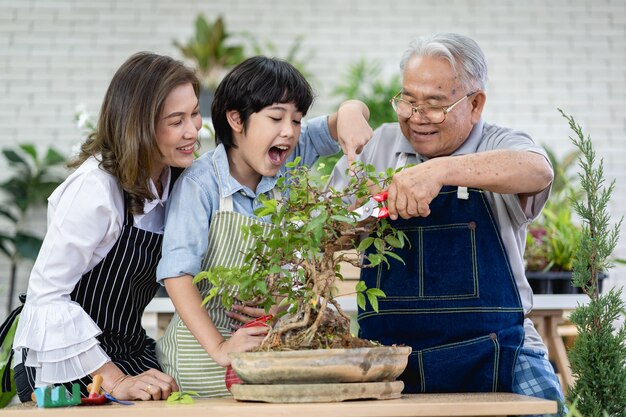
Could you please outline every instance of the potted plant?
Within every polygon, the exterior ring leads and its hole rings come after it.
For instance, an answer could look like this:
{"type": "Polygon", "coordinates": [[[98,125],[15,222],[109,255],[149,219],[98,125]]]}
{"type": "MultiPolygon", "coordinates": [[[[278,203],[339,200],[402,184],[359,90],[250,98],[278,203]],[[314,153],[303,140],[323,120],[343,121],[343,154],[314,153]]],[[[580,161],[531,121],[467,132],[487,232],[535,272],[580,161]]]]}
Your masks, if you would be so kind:
{"type": "MultiPolygon", "coordinates": [[[[361,222],[344,202],[347,196],[362,200],[369,197],[368,181],[389,180],[394,170],[381,175],[374,172],[372,167],[358,166],[349,186],[344,191],[324,190],[319,185],[321,180],[306,167],[296,168],[298,160],[288,166],[293,169],[288,179],[280,178],[277,187],[285,197],[281,200],[262,199],[262,207],[256,212],[257,216],[268,216],[273,227],[266,236],[260,226],[252,226],[244,231],[256,238],[256,243],[246,255],[246,264],[239,268],[214,268],[197,274],[194,281],[208,280],[213,286],[205,301],[218,296],[227,309],[237,300],[263,307],[268,311],[277,302],[285,308],[271,325],[257,352],[231,353],[232,366],[242,379],[253,384],[287,381],[291,386],[290,391],[297,390],[299,384],[325,381],[333,383],[360,382],[359,375],[342,375],[334,368],[347,366],[346,361],[363,376],[369,368],[377,368],[377,362],[393,358],[394,364],[387,363],[380,366],[382,373],[377,376],[367,375],[366,383],[384,380],[389,391],[388,383],[400,375],[407,363],[410,347],[382,347],[376,342],[360,339],[350,334],[350,320],[338,300],[337,282],[343,279],[339,263],[346,262],[356,266],[373,267],[387,261],[388,256],[398,258],[389,249],[403,246],[405,239],[403,232],[393,229],[385,219],[361,222]],[[316,374],[324,368],[333,368],[327,379],[316,374]],[[309,350],[313,356],[298,356],[301,350],[309,350]],[[295,367],[286,369],[284,364],[293,360],[295,367]],[[267,352],[271,352],[276,361],[269,362],[267,352]],[[359,243],[358,238],[364,234],[370,235],[359,243]],[[366,257],[361,263],[358,255],[366,257]],[[369,255],[363,253],[371,247],[369,255]],[[304,366],[309,359],[311,366],[304,366]]],[[[384,297],[383,291],[358,283],[355,290],[357,302],[362,308],[369,302],[376,311],[379,297],[384,297]]],[[[269,401],[267,392],[249,397],[250,392],[246,386],[233,386],[235,398],[269,401]]],[[[295,397],[281,397],[281,401],[302,400],[303,392],[297,391],[295,397]]],[[[393,397],[399,396],[401,389],[396,385],[393,389],[393,397]]]]}
{"type": "Polygon", "coordinates": [[[578,306],[569,318],[577,329],[578,335],[574,344],[568,353],[575,382],[567,394],[567,399],[576,416],[598,417],[607,416],[624,416],[626,408],[626,325],[624,318],[626,307],[621,288],[614,288],[600,295],[599,280],[602,273],[611,267],[610,257],[617,244],[623,218],[611,226],[607,208],[615,185],[614,181],[605,187],[602,160],[597,161],[590,137],[585,137],[581,128],[572,117],[559,110],[568,121],[570,127],[575,133],[575,137],[569,137],[582,154],[581,163],[580,183],[585,193],[585,198],[570,200],[572,208],[582,218],[582,228],[573,263],[573,284],[589,297],[589,302],[578,306]]]}
{"type": "MultiPolygon", "coordinates": [[[[553,151],[549,147],[545,147],[555,173],[552,189],[552,193],[539,218],[529,226],[526,242],[526,250],[524,256],[526,264],[526,275],[535,294],[574,294],[581,293],[580,289],[572,285],[572,272],[575,255],[581,240],[581,226],[568,201],[582,199],[585,194],[571,173],[571,167],[579,160],[580,150],[576,149],[566,154],[562,160],[558,159],[553,151]]],[[[599,277],[599,285],[601,290],[602,281],[607,275],[603,272],[599,277]]]]}
{"type": "Polygon", "coordinates": [[[213,93],[219,82],[227,70],[244,60],[244,47],[229,41],[231,34],[227,32],[223,18],[219,15],[212,23],[201,14],[196,17],[194,35],[184,44],[174,40],[173,44],[185,57],[194,61],[201,84],[200,99],[200,108],[203,115],[210,116],[213,93]]]}

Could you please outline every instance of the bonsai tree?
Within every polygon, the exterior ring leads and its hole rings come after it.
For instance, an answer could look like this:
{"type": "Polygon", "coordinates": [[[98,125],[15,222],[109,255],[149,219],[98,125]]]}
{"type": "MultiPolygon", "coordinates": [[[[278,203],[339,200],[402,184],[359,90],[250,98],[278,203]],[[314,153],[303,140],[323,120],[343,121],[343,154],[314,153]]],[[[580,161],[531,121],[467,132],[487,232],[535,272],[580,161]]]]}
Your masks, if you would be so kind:
{"type": "Polygon", "coordinates": [[[7,315],[11,311],[18,266],[23,259],[35,260],[42,243],[42,237],[26,231],[25,224],[29,210],[37,206],[45,205],[50,194],[64,179],[66,175],[60,168],[65,164],[66,158],[53,148],[48,148],[44,154],[40,155],[33,144],[21,144],[16,149],[12,148],[3,149],[2,153],[13,171],[12,175],[0,185],[2,196],[0,207],[0,216],[7,221],[8,227],[0,231],[0,250],[9,260],[10,264],[7,315]]]}
{"type": "MultiPolygon", "coordinates": [[[[280,201],[273,199],[262,199],[262,207],[256,212],[257,216],[268,216],[272,227],[268,233],[259,224],[244,230],[256,238],[256,243],[246,255],[245,266],[238,268],[215,268],[199,273],[195,278],[195,283],[207,278],[213,286],[205,300],[220,296],[225,307],[230,308],[235,301],[264,307],[268,311],[277,302],[285,308],[269,331],[259,350],[334,348],[370,346],[375,343],[358,339],[350,334],[350,319],[335,298],[339,295],[335,283],[343,279],[339,264],[344,261],[356,266],[361,266],[358,254],[364,254],[364,267],[374,267],[387,261],[387,256],[399,258],[388,249],[403,247],[405,239],[403,232],[393,229],[385,219],[360,222],[344,201],[351,197],[362,200],[370,196],[368,185],[375,181],[386,185],[394,170],[378,175],[371,166],[356,166],[356,173],[344,191],[324,190],[318,184],[322,181],[305,167],[297,167],[298,160],[288,166],[293,169],[288,179],[280,178],[277,186],[285,198],[280,201]],[[364,234],[370,235],[358,243],[358,237],[364,234]],[[357,249],[346,253],[345,249],[357,249]]],[[[379,297],[384,297],[384,293],[378,288],[368,288],[360,281],[355,290],[359,306],[364,307],[368,301],[376,311],[379,297]]]]}
{"type": "Polygon", "coordinates": [[[229,44],[228,40],[231,35],[227,32],[223,18],[219,15],[214,22],[210,22],[202,15],[197,15],[195,22],[195,34],[184,44],[174,40],[173,45],[187,58],[192,59],[195,63],[202,86],[206,89],[213,90],[215,89],[225,71],[244,60],[244,50],[243,46],[235,44],[229,44]]]}
{"type": "Polygon", "coordinates": [[[567,399],[581,415],[588,417],[603,416],[626,416],[626,325],[623,321],[626,308],[621,288],[614,288],[601,296],[598,285],[598,276],[612,266],[609,259],[617,244],[623,217],[611,228],[607,207],[615,185],[614,181],[605,187],[603,160],[597,161],[590,137],[584,135],[581,128],[572,117],[559,110],[568,121],[571,129],[575,132],[575,137],[569,137],[582,154],[579,164],[581,169],[580,182],[586,197],[582,199],[571,199],[571,206],[582,220],[582,229],[573,264],[573,284],[590,297],[589,304],[577,306],[569,319],[577,326],[578,334],[575,344],[569,351],[572,372],[576,379],[574,387],[568,391],[567,399]],[[622,325],[616,324],[621,316],[622,325]]]}

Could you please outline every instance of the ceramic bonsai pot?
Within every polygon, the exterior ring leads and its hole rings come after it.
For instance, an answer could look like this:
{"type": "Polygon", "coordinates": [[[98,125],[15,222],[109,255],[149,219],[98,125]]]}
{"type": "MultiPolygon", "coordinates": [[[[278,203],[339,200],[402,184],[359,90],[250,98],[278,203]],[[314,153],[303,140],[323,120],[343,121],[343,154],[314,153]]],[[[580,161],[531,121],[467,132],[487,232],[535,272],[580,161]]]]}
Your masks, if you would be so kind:
{"type": "Polygon", "coordinates": [[[253,384],[339,383],[360,382],[393,381],[403,372],[407,364],[411,348],[406,346],[382,346],[346,349],[326,349],[256,352],[231,353],[232,367],[240,378],[246,383],[253,384]]]}
{"type": "Polygon", "coordinates": [[[404,346],[381,346],[346,349],[326,349],[256,352],[231,353],[232,367],[245,384],[233,385],[231,391],[235,399],[245,401],[258,401],[279,403],[328,402],[362,399],[388,399],[399,398],[405,383],[395,380],[406,368],[411,348],[404,346]]]}

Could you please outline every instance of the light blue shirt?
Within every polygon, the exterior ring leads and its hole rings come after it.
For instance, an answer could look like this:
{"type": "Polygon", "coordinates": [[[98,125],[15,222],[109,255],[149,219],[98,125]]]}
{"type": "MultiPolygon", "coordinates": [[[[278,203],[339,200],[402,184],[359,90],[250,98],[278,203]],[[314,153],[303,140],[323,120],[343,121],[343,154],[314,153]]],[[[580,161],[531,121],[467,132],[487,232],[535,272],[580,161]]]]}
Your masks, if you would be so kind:
{"type": "MultiPolygon", "coordinates": [[[[220,198],[232,196],[233,210],[238,213],[254,217],[254,211],[261,206],[258,198],[262,193],[269,197],[279,177],[284,175],[288,169],[283,165],[276,176],[262,178],[255,192],[248,187],[242,185],[230,175],[228,161],[225,149],[221,144],[216,149],[201,156],[188,168],[183,172],[176,182],[167,204],[166,218],[161,259],[157,268],[157,280],[162,283],[165,278],[187,275],[195,276],[200,271],[207,249],[209,228],[214,213],[218,210],[220,198]]],[[[340,149],[337,143],[332,137],[328,127],[327,116],[323,116],[311,120],[304,126],[297,146],[286,162],[293,161],[297,156],[301,157],[301,164],[311,166],[320,156],[334,154],[340,149]]]]}

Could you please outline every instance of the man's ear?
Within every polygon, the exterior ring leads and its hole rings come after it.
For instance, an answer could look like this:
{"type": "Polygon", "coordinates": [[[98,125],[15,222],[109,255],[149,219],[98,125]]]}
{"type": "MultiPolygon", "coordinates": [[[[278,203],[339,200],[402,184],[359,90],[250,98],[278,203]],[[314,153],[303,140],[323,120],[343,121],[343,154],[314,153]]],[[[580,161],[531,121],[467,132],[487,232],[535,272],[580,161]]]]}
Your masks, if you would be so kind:
{"type": "Polygon", "coordinates": [[[483,91],[479,91],[471,97],[470,100],[472,107],[472,121],[474,124],[479,121],[486,101],[486,95],[483,91]]]}
{"type": "Polygon", "coordinates": [[[230,110],[226,112],[226,117],[230,126],[234,132],[241,133],[243,130],[243,123],[242,123],[239,111],[235,110],[230,110]]]}

